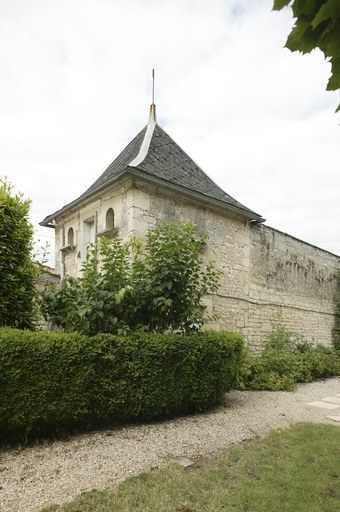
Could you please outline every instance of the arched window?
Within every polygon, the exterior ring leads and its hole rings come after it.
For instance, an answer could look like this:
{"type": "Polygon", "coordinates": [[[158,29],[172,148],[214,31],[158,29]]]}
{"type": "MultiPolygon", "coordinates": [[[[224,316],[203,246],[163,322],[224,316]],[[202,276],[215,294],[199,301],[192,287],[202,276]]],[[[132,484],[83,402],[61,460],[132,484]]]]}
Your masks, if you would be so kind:
{"type": "Polygon", "coordinates": [[[112,230],[114,227],[114,210],[111,208],[109,208],[106,214],[106,230],[112,230]]]}
{"type": "Polygon", "coordinates": [[[74,231],[72,227],[70,227],[68,231],[67,240],[68,245],[70,246],[74,246],[74,231]]]}

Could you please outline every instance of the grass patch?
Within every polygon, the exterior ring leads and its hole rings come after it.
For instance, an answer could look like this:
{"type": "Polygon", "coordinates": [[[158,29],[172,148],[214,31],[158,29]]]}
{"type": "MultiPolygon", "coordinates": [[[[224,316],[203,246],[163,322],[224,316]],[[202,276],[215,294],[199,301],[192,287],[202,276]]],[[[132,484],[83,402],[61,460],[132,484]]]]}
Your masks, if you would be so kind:
{"type": "Polygon", "coordinates": [[[340,431],[339,426],[302,424],[283,431],[274,432],[265,437],[232,449],[219,458],[200,463],[186,469],[173,465],[163,469],[145,473],[128,479],[113,489],[99,492],[95,491],[84,494],[72,502],[63,506],[54,505],[40,512],[152,512],[156,511],[163,512],[233,511],[242,512],[338,512],[340,499],[340,431]]]}

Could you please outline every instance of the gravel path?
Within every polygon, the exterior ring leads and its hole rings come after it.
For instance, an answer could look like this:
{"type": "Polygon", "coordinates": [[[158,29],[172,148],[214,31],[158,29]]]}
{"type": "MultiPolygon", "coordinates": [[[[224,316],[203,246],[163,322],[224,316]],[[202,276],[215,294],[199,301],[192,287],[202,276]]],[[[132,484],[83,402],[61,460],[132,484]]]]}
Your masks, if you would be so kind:
{"type": "Polygon", "coordinates": [[[340,404],[334,411],[308,405],[309,402],[321,400],[330,396],[340,395],[340,380],[336,378],[315,383],[299,385],[296,392],[252,392],[232,391],[226,395],[225,402],[222,406],[207,414],[186,417],[156,424],[126,427],[112,432],[98,432],[74,437],[69,440],[43,444],[22,450],[12,450],[0,453],[0,512],[38,512],[44,505],[69,501],[82,492],[94,489],[101,489],[112,486],[128,476],[151,468],[163,466],[176,457],[184,457],[192,459],[215,454],[233,444],[262,435],[271,430],[301,422],[322,422],[340,425],[326,416],[340,416],[340,404]]]}

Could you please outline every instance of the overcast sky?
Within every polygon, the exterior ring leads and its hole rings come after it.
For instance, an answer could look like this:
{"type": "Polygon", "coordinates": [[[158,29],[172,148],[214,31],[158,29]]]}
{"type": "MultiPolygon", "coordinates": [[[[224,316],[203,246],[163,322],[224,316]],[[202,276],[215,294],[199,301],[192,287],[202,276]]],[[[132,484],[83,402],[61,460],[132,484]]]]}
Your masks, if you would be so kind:
{"type": "Polygon", "coordinates": [[[32,199],[31,220],[34,225],[36,240],[53,242],[53,230],[38,226],[41,220],[77,197],[89,187],[147,122],[151,93],[151,70],[155,67],[157,116],[160,125],[218,185],[235,198],[267,219],[267,224],[329,251],[340,254],[340,136],[339,115],[334,114],[339,98],[337,93],[324,92],[331,68],[318,50],[305,57],[282,48],[293,23],[291,9],[273,13],[271,0],[0,0],[0,178],[7,176],[16,188],[32,199]]]}

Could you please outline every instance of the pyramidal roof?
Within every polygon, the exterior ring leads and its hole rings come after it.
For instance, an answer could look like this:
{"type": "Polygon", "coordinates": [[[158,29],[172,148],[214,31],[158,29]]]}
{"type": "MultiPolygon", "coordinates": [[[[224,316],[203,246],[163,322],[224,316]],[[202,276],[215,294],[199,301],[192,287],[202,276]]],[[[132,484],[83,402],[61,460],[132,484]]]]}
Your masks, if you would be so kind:
{"type": "Polygon", "coordinates": [[[125,148],[96,181],[78,198],[61,209],[45,218],[40,225],[50,226],[53,219],[65,213],[100,192],[105,190],[118,180],[128,174],[159,186],[162,186],[182,194],[188,195],[200,202],[210,203],[241,215],[251,220],[261,222],[265,221],[261,216],[240,203],[226,193],[207,176],[200,168],[172,139],[156,122],[155,109],[152,104],[149,123],[125,148]]]}

